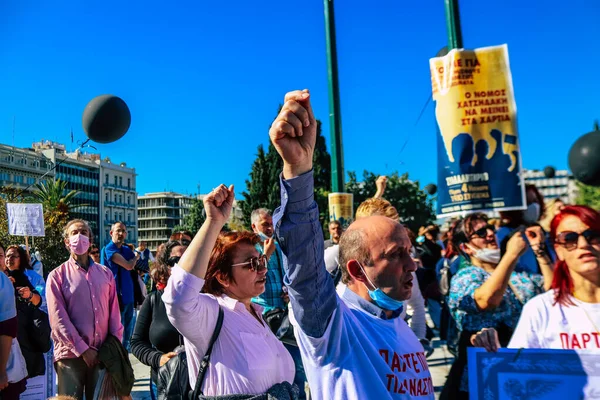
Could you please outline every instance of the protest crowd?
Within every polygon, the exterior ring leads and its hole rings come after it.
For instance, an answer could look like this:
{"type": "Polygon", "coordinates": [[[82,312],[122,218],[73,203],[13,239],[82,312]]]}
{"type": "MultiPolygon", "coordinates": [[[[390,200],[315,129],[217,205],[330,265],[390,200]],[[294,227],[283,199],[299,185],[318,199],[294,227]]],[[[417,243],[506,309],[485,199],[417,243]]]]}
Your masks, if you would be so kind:
{"type": "Polygon", "coordinates": [[[28,379],[45,374],[43,355],[52,349],[58,385],[58,398],[129,398],[134,379],[128,353],[152,370],[149,391],[152,399],[435,399],[436,393],[427,360],[434,351],[430,341],[437,335],[456,358],[439,396],[443,399],[469,399],[467,348],[478,347],[494,352],[501,348],[600,350],[600,213],[588,207],[555,202],[547,204],[535,186],[526,186],[527,210],[502,212],[496,221],[481,212],[454,219],[446,230],[433,224],[412,232],[401,223],[412,216],[400,214],[385,197],[386,177],[377,180],[378,191],[357,208],[354,222],[345,228],[339,221],[330,221],[328,240],[324,239],[314,194],[313,159],[317,126],[307,90],[287,92],[280,112],[268,134],[284,164],[280,177],[281,203],[277,210],[257,209],[251,213],[251,231],[224,231],[234,200],[234,186],[220,185],[203,198],[206,220],[198,232],[176,232],[153,255],[142,241],[137,248],[127,244],[127,226],[120,221],[111,226],[111,243],[99,249],[86,220],[75,219],[64,225],[64,242],[71,255],[62,265],[36,265],[39,258],[18,244],[0,244],[0,381],[1,400],[19,399],[28,379]]]}

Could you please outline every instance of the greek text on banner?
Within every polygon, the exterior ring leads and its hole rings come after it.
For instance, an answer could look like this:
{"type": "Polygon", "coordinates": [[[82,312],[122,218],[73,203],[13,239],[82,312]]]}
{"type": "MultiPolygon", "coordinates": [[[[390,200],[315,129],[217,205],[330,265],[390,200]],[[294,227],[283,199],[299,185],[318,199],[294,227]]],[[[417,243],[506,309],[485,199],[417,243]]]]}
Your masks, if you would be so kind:
{"type": "Polygon", "coordinates": [[[436,116],[438,131],[438,216],[443,217],[470,212],[483,212],[493,210],[512,210],[525,208],[525,195],[523,182],[520,173],[522,169],[516,118],[517,112],[514,97],[507,45],[472,50],[454,49],[445,56],[431,59],[430,64],[433,98],[436,102],[436,116]]]}

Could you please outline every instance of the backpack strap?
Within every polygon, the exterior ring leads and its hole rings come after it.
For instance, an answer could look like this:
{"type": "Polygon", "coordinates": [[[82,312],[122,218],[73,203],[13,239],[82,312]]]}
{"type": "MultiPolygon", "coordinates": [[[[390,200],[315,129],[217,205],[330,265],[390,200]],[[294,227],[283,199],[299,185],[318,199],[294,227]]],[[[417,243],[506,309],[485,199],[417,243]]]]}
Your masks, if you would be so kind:
{"type": "Polygon", "coordinates": [[[223,309],[219,306],[219,312],[217,322],[207,350],[201,362],[200,363],[199,370],[194,390],[191,394],[191,399],[197,400],[202,393],[201,389],[205,374],[208,367],[213,346],[219,336],[222,325],[224,314],[223,309]]]}

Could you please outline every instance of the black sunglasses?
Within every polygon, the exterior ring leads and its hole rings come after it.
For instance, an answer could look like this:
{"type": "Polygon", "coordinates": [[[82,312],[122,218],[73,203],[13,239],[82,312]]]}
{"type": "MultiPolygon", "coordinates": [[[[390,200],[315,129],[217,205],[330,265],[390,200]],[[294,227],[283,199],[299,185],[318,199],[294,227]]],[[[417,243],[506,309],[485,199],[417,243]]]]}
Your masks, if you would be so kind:
{"type": "Polygon", "coordinates": [[[600,244],[600,232],[595,231],[591,229],[589,229],[581,233],[578,233],[570,231],[565,231],[558,234],[554,242],[556,244],[564,247],[566,250],[571,251],[578,247],[579,237],[583,236],[589,245],[595,245],[600,244]]]}
{"type": "Polygon", "coordinates": [[[92,255],[100,254],[99,253],[99,251],[93,251],[89,253],[92,255]]]}
{"type": "Polygon", "coordinates": [[[259,272],[263,270],[267,269],[267,258],[264,254],[260,256],[251,258],[248,262],[239,263],[231,265],[232,267],[239,266],[243,266],[244,268],[249,270],[253,272],[257,271],[259,272]]]}
{"type": "Polygon", "coordinates": [[[470,239],[474,237],[485,239],[488,237],[488,231],[492,231],[494,234],[496,231],[495,225],[491,225],[489,224],[477,230],[472,233],[469,237],[470,239]]]}
{"type": "Polygon", "coordinates": [[[179,256],[172,256],[174,257],[169,257],[167,261],[167,265],[170,267],[174,267],[176,263],[177,264],[180,261],[181,257],[179,256]]]}

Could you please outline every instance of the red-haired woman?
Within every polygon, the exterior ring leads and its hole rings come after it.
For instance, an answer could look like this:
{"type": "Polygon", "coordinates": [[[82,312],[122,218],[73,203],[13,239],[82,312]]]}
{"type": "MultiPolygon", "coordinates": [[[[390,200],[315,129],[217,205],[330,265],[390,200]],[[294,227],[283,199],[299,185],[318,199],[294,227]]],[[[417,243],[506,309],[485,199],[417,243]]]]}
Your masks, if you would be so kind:
{"type": "MultiPolygon", "coordinates": [[[[566,206],[553,220],[551,226],[551,237],[557,258],[551,290],[534,298],[525,305],[516,329],[508,346],[510,348],[584,349],[600,349],[600,213],[586,206],[566,206]]],[[[484,329],[472,338],[473,345],[494,351],[498,348],[497,335],[493,329],[484,329]]]]}
{"type": "Polygon", "coordinates": [[[183,335],[186,349],[191,387],[195,388],[201,359],[209,352],[210,358],[203,381],[198,381],[205,396],[232,395],[261,395],[269,392],[269,398],[280,399],[297,399],[298,388],[292,385],[295,373],[294,362],[282,343],[276,338],[262,318],[262,308],[250,301],[265,290],[266,259],[254,248],[259,239],[257,235],[247,232],[220,233],[230,214],[234,198],[233,187],[227,188],[222,184],[203,199],[207,219],[172,272],[162,298],[170,321],[177,330],[183,335]],[[211,353],[209,347],[221,312],[223,316],[222,326],[211,353]]]}

